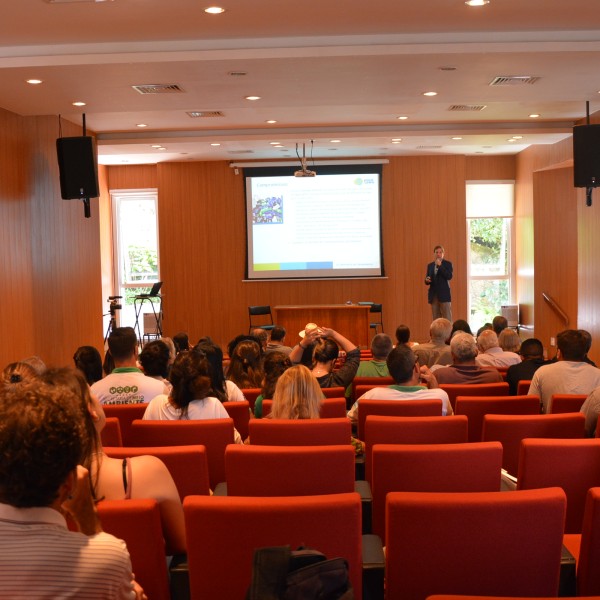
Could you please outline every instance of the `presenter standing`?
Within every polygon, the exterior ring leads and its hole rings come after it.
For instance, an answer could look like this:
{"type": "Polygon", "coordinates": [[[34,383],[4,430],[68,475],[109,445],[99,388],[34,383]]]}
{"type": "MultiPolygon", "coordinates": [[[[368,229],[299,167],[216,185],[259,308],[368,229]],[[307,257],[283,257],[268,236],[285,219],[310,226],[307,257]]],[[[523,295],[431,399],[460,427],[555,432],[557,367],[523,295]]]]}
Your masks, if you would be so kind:
{"type": "Polygon", "coordinates": [[[451,297],[451,293],[449,283],[453,276],[453,267],[451,262],[444,259],[444,249],[440,244],[434,248],[434,261],[428,264],[426,273],[425,284],[429,286],[428,295],[428,301],[432,309],[432,320],[442,317],[452,322],[451,297]]]}

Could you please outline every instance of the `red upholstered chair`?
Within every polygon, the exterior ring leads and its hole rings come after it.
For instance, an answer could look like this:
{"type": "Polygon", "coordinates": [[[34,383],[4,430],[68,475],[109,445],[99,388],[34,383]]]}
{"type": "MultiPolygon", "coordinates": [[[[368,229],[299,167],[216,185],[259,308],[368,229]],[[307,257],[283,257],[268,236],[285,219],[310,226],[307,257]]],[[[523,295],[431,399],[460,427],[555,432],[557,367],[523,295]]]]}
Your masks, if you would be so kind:
{"type": "MultiPolygon", "coordinates": [[[[353,402],[368,390],[377,387],[386,387],[393,384],[394,380],[391,376],[385,377],[364,377],[356,376],[353,381],[353,387],[352,391],[353,397],[353,402]]],[[[371,360],[372,356],[368,359],[371,360]]]]}
{"type": "Polygon", "coordinates": [[[224,456],[226,446],[234,442],[233,423],[232,419],[217,419],[213,420],[185,420],[171,421],[135,420],[132,425],[132,443],[136,446],[166,446],[189,445],[204,445],[206,449],[209,471],[209,476],[211,488],[215,487],[218,483],[225,480],[224,456]]]}
{"type": "Polygon", "coordinates": [[[370,482],[371,476],[372,448],[377,444],[443,444],[464,443],[468,442],[468,417],[464,416],[426,417],[399,417],[369,416],[366,421],[365,428],[365,479],[370,482]]]}
{"type": "Polygon", "coordinates": [[[250,443],[254,445],[274,445],[278,446],[313,445],[339,445],[350,444],[351,434],[351,424],[347,418],[333,419],[324,419],[287,420],[281,419],[254,419],[249,422],[250,443]]]}
{"type": "Polygon", "coordinates": [[[226,448],[225,461],[227,484],[227,494],[231,496],[294,496],[343,493],[355,491],[354,479],[355,455],[352,445],[348,443],[343,445],[311,446],[279,446],[231,445],[226,448]]]}
{"type": "Polygon", "coordinates": [[[165,559],[165,544],[162,532],[159,508],[156,500],[144,499],[135,500],[104,500],[98,503],[97,508],[103,530],[125,541],[131,558],[133,572],[136,580],[143,588],[148,598],[159,600],[170,600],[170,594],[166,560],[165,559]]]}
{"type": "Polygon", "coordinates": [[[500,441],[503,446],[503,468],[507,470],[509,474],[516,475],[518,471],[519,453],[521,441],[527,438],[558,438],[575,439],[584,437],[584,427],[585,419],[582,413],[571,413],[554,415],[550,414],[536,415],[484,415],[483,441],[500,441]]]}
{"type": "Polygon", "coordinates": [[[531,384],[531,380],[520,380],[517,385],[517,395],[528,395],[529,389],[531,384]]]}
{"type": "Polygon", "coordinates": [[[363,399],[358,403],[358,420],[357,435],[359,439],[364,440],[366,419],[369,415],[388,416],[411,417],[442,416],[442,401],[438,399],[406,400],[397,401],[391,400],[363,399]]]}
{"type": "Polygon", "coordinates": [[[250,409],[254,412],[254,406],[256,399],[261,393],[261,388],[244,388],[241,390],[244,395],[245,399],[249,402],[250,409]]]}
{"type": "Polygon", "coordinates": [[[551,398],[550,409],[550,413],[555,414],[559,414],[573,412],[579,412],[583,404],[587,397],[587,395],[571,394],[553,394],[551,398]]]}
{"type": "Polygon", "coordinates": [[[373,532],[383,538],[385,534],[385,503],[388,492],[404,491],[423,492],[476,492],[500,490],[502,455],[502,445],[498,442],[479,443],[418,445],[376,444],[372,450],[372,481],[373,511],[372,526],[373,532]]]}
{"type": "Polygon", "coordinates": [[[107,418],[117,417],[119,421],[123,445],[128,446],[131,442],[130,440],[131,424],[135,419],[142,419],[148,405],[145,403],[140,403],[136,404],[110,405],[103,405],[103,409],[107,418]]]}
{"type": "Polygon", "coordinates": [[[451,405],[454,411],[457,396],[507,396],[509,393],[509,384],[506,382],[497,382],[499,383],[475,384],[440,384],[439,387],[447,392],[451,405]]]}
{"type": "Polygon", "coordinates": [[[322,392],[325,398],[335,398],[344,397],[345,393],[345,388],[341,387],[332,387],[330,388],[322,388],[322,392]]]}
{"type": "Polygon", "coordinates": [[[123,444],[119,419],[116,417],[107,417],[105,425],[101,433],[101,441],[103,446],[122,446],[123,444]]]}
{"type": "Polygon", "coordinates": [[[590,439],[526,439],[521,442],[518,471],[517,489],[528,489],[559,486],[565,491],[567,498],[567,511],[565,529],[565,533],[581,533],[587,493],[590,488],[600,486],[600,440],[590,439]]]}
{"type": "Polygon", "coordinates": [[[507,380],[507,375],[508,367],[496,367],[497,370],[502,377],[504,382],[505,381],[507,380]]]}
{"type": "Polygon", "coordinates": [[[209,475],[206,448],[200,445],[188,445],[186,446],[142,447],[103,447],[108,456],[115,458],[123,458],[146,455],[151,455],[160,458],[166,465],[176,485],[182,502],[186,495],[210,495],[209,475]]]}
{"type": "MultiPolygon", "coordinates": [[[[320,416],[322,418],[346,418],[346,403],[345,398],[342,397],[338,398],[324,398],[321,405],[320,416]]],[[[262,404],[263,418],[271,413],[273,401],[269,399],[265,399],[262,404]]]]}
{"type": "Polygon", "coordinates": [[[355,595],[358,600],[362,597],[361,574],[361,504],[359,495],[355,493],[330,495],[286,497],[187,497],[184,502],[187,535],[190,584],[192,598],[236,599],[244,597],[251,578],[253,553],[257,547],[289,545],[293,548],[302,545],[320,550],[329,558],[344,557],[349,562],[349,572],[355,595]]]}
{"type": "Polygon", "coordinates": [[[600,562],[600,487],[590,489],[587,493],[582,530],[582,534],[567,534],[564,538],[564,544],[577,560],[577,596],[600,596],[600,570],[598,566],[600,562]]]}
{"type": "Polygon", "coordinates": [[[482,437],[483,421],[484,415],[489,414],[535,415],[540,413],[540,401],[538,396],[500,396],[482,397],[460,396],[456,398],[455,414],[464,414],[468,417],[469,427],[469,442],[476,442],[481,441],[482,437]]]}
{"type": "Polygon", "coordinates": [[[228,414],[233,420],[234,426],[244,441],[248,436],[248,425],[250,418],[250,409],[248,401],[244,402],[238,401],[232,402],[227,401],[222,403],[228,414]]]}
{"type": "Polygon", "coordinates": [[[422,600],[435,593],[474,595],[511,596],[556,596],[558,591],[566,499],[563,491],[557,488],[512,492],[427,493],[423,492],[393,492],[388,494],[386,521],[386,599],[391,600],[422,600]]]}

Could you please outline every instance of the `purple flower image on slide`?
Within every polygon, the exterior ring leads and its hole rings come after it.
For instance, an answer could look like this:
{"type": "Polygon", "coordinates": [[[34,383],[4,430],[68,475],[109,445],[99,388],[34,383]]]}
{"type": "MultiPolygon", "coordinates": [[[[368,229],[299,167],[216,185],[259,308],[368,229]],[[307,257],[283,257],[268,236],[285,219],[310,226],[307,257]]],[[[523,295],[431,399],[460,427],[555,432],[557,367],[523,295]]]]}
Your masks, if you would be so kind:
{"type": "Polygon", "coordinates": [[[252,216],[252,220],[253,224],[283,224],[283,197],[281,196],[273,197],[269,197],[253,199],[252,216]]]}

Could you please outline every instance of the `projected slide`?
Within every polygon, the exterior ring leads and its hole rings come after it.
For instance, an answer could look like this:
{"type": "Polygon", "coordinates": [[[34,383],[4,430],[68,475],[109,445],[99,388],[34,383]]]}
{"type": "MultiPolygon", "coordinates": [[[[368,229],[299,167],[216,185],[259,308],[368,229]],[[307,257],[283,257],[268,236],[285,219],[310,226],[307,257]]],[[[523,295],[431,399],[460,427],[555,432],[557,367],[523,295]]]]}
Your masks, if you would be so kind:
{"type": "Polygon", "coordinates": [[[319,174],[315,177],[298,178],[290,176],[250,177],[246,180],[248,236],[248,279],[374,276],[380,276],[382,271],[380,228],[380,177],[379,173],[319,174]]]}

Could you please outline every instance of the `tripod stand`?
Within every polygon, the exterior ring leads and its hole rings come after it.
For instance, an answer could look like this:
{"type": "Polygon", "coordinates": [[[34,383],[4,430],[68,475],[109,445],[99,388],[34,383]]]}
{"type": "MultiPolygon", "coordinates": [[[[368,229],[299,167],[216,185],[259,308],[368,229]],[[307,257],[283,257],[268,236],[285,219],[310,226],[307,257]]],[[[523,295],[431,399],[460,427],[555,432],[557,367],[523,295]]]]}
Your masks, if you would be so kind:
{"type": "Polygon", "coordinates": [[[117,327],[116,316],[116,312],[122,308],[122,305],[117,301],[123,297],[121,296],[112,296],[108,298],[109,306],[109,313],[104,314],[103,316],[106,316],[110,314],[110,319],[104,339],[104,344],[106,345],[109,336],[113,330],[117,327]]]}

